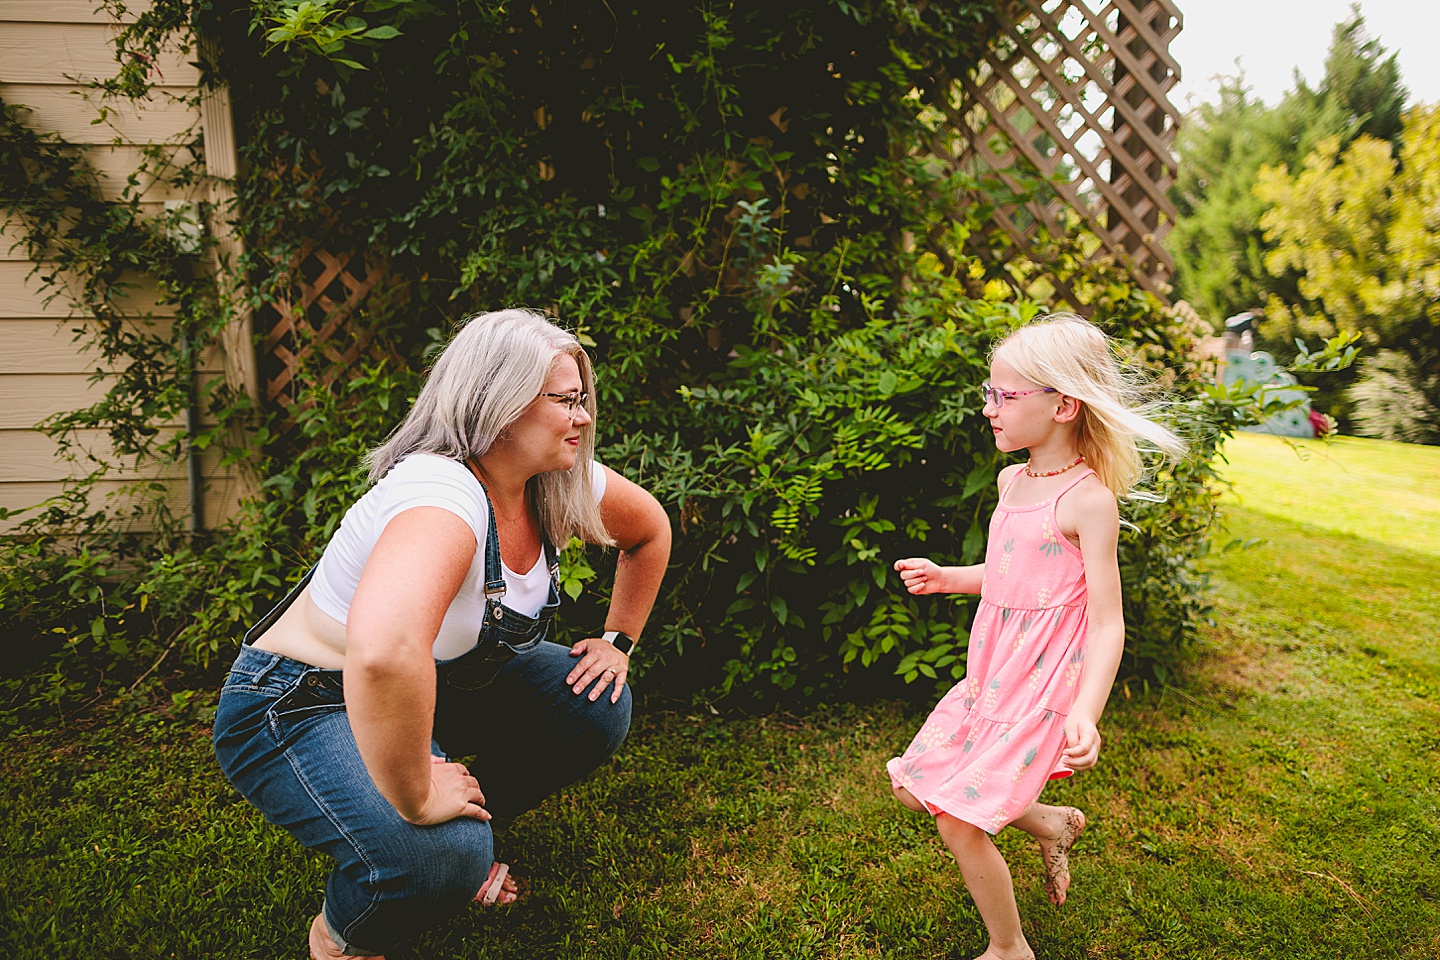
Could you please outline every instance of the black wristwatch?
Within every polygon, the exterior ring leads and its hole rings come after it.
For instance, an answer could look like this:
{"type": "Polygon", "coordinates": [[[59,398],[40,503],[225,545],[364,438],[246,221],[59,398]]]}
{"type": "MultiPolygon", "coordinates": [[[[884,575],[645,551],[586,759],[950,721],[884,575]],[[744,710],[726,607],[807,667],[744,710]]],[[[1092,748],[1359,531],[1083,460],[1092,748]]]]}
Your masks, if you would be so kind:
{"type": "Polygon", "coordinates": [[[621,630],[606,630],[602,635],[602,639],[611,644],[618,650],[628,656],[635,645],[635,640],[621,630]]]}

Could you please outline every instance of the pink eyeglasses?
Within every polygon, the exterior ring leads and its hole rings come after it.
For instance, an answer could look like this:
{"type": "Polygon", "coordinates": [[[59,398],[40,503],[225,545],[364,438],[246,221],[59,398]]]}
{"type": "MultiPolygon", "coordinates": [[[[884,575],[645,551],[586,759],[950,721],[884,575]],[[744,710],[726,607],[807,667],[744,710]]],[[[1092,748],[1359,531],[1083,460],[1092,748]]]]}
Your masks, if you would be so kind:
{"type": "Polygon", "coordinates": [[[983,382],[980,388],[982,395],[997,408],[1003,407],[1005,400],[1040,393],[1052,393],[1059,392],[1054,388],[1041,388],[1033,390],[1017,391],[1005,391],[994,387],[988,382],[983,382]]]}

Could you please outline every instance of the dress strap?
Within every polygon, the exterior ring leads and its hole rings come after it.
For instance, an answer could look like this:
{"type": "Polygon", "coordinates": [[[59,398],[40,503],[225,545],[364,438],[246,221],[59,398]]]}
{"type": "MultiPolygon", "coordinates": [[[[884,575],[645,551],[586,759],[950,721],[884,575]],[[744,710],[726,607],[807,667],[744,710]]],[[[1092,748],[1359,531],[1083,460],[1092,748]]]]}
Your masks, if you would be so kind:
{"type": "Polygon", "coordinates": [[[1087,466],[1051,499],[1058,504],[1058,500],[1085,479],[1090,476],[1095,474],[1095,471],[1087,466]]]}
{"type": "Polygon", "coordinates": [[[1015,472],[1009,481],[1002,490],[1000,496],[1000,503],[1004,504],[1008,502],[1008,494],[1014,483],[1018,481],[1019,477],[1024,474],[1023,466],[1022,469],[1015,472]]]}

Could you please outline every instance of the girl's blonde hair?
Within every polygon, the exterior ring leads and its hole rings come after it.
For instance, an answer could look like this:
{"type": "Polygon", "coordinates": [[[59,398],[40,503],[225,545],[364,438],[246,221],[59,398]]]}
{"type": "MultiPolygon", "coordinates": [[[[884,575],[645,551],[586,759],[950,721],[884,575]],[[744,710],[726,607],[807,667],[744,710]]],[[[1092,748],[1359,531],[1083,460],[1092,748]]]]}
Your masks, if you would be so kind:
{"type": "Polygon", "coordinates": [[[1185,445],[1176,434],[1154,420],[1158,404],[1146,401],[1148,381],[1133,368],[1122,366],[1109,339],[1097,326],[1073,314],[1060,313],[1036,319],[1012,332],[993,347],[991,358],[1001,360],[1026,379],[1080,401],[1078,451],[1103,483],[1119,497],[1129,493],[1141,480],[1145,473],[1141,449],[1154,449],[1173,461],[1184,455],[1185,445]]]}
{"type": "Polygon", "coordinates": [[[483,456],[506,427],[518,418],[543,390],[556,360],[564,354],[573,357],[578,367],[591,421],[579,427],[579,448],[574,466],[569,471],[538,474],[529,481],[527,492],[542,531],[557,548],[563,549],[573,534],[590,542],[614,544],[601,520],[591,481],[596,404],[593,369],[589,358],[575,336],[536,312],[518,308],[475,315],[465,321],[440,355],[408,415],[385,442],[371,451],[366,458],[372,482],[380,480],[400,459],[413,453],[429,453],[463,462],[474,461],[483,456]]]}

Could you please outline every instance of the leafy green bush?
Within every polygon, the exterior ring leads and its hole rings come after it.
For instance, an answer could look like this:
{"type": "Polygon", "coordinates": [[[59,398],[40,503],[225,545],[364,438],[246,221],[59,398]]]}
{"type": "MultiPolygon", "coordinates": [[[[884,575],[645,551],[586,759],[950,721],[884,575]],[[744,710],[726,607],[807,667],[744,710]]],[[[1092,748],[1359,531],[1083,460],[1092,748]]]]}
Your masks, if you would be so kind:
{"type": "MultiPolygon", "coordinates": [[[[1207,548],[1216,437],[1260,407],[1260,400],[1208,394],[1187,360],[1195,325],[1138,290],[1117,265],[1088,262],[1085,236],[1054,237],[1033,263],[1004,265],[983,198],[996,185],[960,175],[930,155],[953,84],[986,41],[993,3],[826,2],[747,10],[639,2],[621,27],[605,5],[477,5],[461,9],[383,0],[351,5],[260,5],[251,20],[215,20],[204,3],[159,0],[118,43],[139,52],[193,16],[221,35],[251,174],[239,184],[250,288],[258,304],[283,283],[302,240],[372,252],[387,263],[386,289],[356,319],[390,357],[356,371],[305,370],[289,411],[255,411],[224,390],[205,400],[220,426],[192,437],[256,471],[261,490],[234,521],[201,539],[168,522],[147,538],[131,536],[77,492],[0,545],[0,632],[44,653],[71,651],[45,677],[55,697],[97,667],[126,680],[173,658],[201,666],[226,660],[243,625],[304,570],[364,484],[360,456],[398,422],[444,329],[467,312],[523,303],[544,307],[573,325],[598,358],[601,458],[655,491],[672,511],[678,534],[673,567],[636,664],[669,691],[793,696],[961,676],[969,601],[905,596],[889,570],[894,558],[922,552],[958,563],[979,559],[1000,463],[975,396],[991,341],[1035,314],[1060,274],[1142,365],[1169,370],[1179,414],[1210,425],[1196,459],[1158,477],[1162,500],[1127,507],[1135,531],[1124,540],[1130,673],[1163,676],[1206,609],[1194,561],[1207,548]],[[248,423],[248,441],[235,446],[228,431],[248,423]]],[[[30,206],[36,224],[83,207],[73,260],[113,267],[129,255],[101,209],[79,204],[75,189],[30,206]]],[[[599,627],[607,557],[567,549],[561,570],[573,630],[599,627]]],[[[138,396],[185,397],[186,358],[219,334],[226,312],[196,310],[186,349],[131,386],[138,396]]],[[[214,291],[183,284],[177,251],[158,249],[140,268],[168,275],[188,303],[223,303],[214,291]]],[[[113,404],[73,416],[67,425],[134,425],[113,404]]],[[[35,167],[74,187],[80,174],[53,158],[35,167]]]]}

